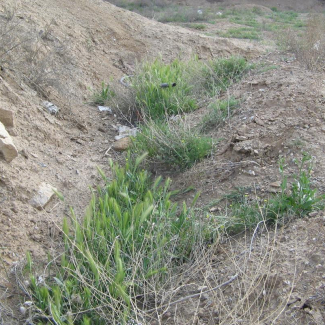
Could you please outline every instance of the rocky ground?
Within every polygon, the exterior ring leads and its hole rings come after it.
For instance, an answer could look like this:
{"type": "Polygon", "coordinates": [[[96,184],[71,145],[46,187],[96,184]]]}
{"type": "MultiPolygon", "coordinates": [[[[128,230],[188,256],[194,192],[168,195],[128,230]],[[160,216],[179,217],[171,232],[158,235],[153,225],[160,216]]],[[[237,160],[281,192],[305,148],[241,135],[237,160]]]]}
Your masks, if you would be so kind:
{"type": "MultiPolygon", "coordinates": [[[[257,63],[261,62],[277,67],[266,71],[252,72],[228,91],[242,103],[234,116],[221,128],[211,131],[211,136],[221,140],[214,155],[183,174],[172,173],[175,187],[185,188],[191,185],[203,192],[199,203],[202,207],[239,187],[244,187],[252,198],[256,195],[266,197],[279,188],[273,185],[279,180],[278,159],[283,155],[288,161],[287,175],[296,171],[292,158],[299,158],[302,151],[308,151],[315,158],[313,185],[324,193],[324,156],[325,136],[324,121],[325,72],[310,72],[290,54],[279,52],[272,45],[259,42],[211,37],[189,29],[158,23],[99,0],[18,1],[14,6],[10,0],[3,0],[0,14],[3,20],[12,11],[19,22],[19,35],[31,29],[37,37],[40,57],[39,62],[47,62],[49,66],[39,65],[31,66],[43,73],[52,71],[58,83],[44,84],[43,96],[19,78],[18,68],[28,69],[31,65],[21,60],[22,52],[12,53],[13,66],[3,62],[0,76],[0,118],[10,136],[0,129],[1,139],[10,138],[18,151],[9,146],[0,161],[0,302],[0,324],[25,323],[17,310],[20,302],[19,291],[10,272],[22,263],[28,250],[36,261],[45,261],[47,252],[58,248],[62,217],[68,214],[71,205],[80,218],[91,195],[91,188],[100,184],[97,167],[108,173],[108,158],[119,159],[120,153],[111,149],[120,122],[117,109],[111,113],[99,111],[97,107],[87,104],[92,89],[98,89],[102,81],[109,82],[112,77],[117,85],[121,76],[132,73],[136,61],[161,55],[167,62],[182,53],[185,59],[196,53],[201,60],[223,55],[240,54],[257,63]],[[55,194],[49,202],[36,205],[34,200],[43,184],[54,188],[65,196],[62,203],[55,194]],[[61,110],[51,115],[44,105],[45,100],[52,102],[61,110]],[[64,49],[64,69],[56,69],[56,62],[63,60],[62,52],[57,52],[58,44],[64,49]],[[13,123],[9,114],[13,111],[13,123]]],[[[294,221],[282,229],[265,231],[251,242],[251,235],[227,239],[218,246],[208,266],[202,265],[185,280],[191,284],[175,294],[177,298],[211,288],[228,280],[235,274],[239,275],[223,292],[213,291],[201,299],[190,299],[181,304],[167,308],[161,323],[170,324],[323,324],[325,315],[324,304],[324,253],[325,215],[320,212],[309,219],[294,221]]],[[[280,9],[310,10],[320,8],[322,1],[284,1],[277,5],[274,1],[252,1],[260,5],[276,6],[280,9]]],[[[189,120],[195,121],[206,112],[206,107],[188,116],[189,120]]],[[[223,0],[222,5],[236,2],[223,0]]],[[[210,0],[208,6],[215,5],[210,0]]]]}

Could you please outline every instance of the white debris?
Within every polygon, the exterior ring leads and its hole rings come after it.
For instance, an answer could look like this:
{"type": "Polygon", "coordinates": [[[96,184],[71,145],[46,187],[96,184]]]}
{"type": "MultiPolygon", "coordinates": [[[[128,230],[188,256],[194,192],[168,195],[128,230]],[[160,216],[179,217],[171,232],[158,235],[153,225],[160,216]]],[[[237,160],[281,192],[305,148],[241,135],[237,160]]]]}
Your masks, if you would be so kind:
{"type": "Polygon", "coordinates": [[[49,113],[54,115],[58,113],[59,112],[59,108],[57,106],[50,102],[46,101],[45,102],[44,100],[43,105],[47,110],[49,113]]]}

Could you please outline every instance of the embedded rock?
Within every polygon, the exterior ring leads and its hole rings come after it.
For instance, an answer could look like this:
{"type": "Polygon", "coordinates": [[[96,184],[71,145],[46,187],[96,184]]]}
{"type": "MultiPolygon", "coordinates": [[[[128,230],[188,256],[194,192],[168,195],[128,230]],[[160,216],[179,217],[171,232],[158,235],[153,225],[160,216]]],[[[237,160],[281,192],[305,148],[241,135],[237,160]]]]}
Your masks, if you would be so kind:
{"type": "Polygon", "coordinates": [[[0,122],[4,124],[7,127],[14,127],[14,115],[12,111],[6,109],[0,108],[0,122]]]}
{"type": "Polygon", "coordinates": [[[130,137],[126,137],[121,139],[120,139],[113,143],[112,148],[113,149],[117,151],[124,151],[128,149],[131,143],[131,141],[130,137]]]}
{"type": "Polygon", "coordinates": [[[7,162],[10,162],[19,155],[16,147],[15,146],[11,137],[8,133],[4,125],[0,122],[0,151],[7,162]]]}
{"type": "Polygon", "coordinates": [[[30,203],[31,205],[39,210],[42,210],[49,202],[55,193],[56,189],[52,185],[43,182],[40,186],[37,193],[30,201],[30,203]]]}

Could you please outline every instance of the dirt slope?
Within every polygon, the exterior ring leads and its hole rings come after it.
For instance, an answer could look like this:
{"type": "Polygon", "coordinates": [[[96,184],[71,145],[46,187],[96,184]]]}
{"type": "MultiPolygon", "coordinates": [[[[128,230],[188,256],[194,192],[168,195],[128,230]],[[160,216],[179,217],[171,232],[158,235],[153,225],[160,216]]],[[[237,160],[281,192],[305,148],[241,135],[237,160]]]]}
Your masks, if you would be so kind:
{"type": "MultiPolygon", "coordinates": [[[[43,99],[33,90],[16,78],[19,68],[28,70],[29,64],[23,61],[19,61],[20,66],[14,64],[20,53],[19,49],[12,54],[13,68],[6,65],[1,73],[0,86],[0,102],[2,107],[12,110],[15,114],[16,125],[11,133],[20,154],[10,165],[0,160],[1,176],[1,199],[0,238],[1,256],[8,265],[22,259],[27,249],[35,256],[42,256],[47,249],[51,238],[57,234],[55,223],[60,223],[70,204],[81,214],[90,197],[89,186],[98,183],[96,166],[106,167],[108,157],[104,155],[116,134],[114,117],[110,115],[100,114],[96,108],[85,105],[84,101],[90,93],[89,88],[97,88],[102,81],[109,81],[111,77],[119,78],[125,73],[130,73],[136,61],[146,57],[151,58],[162,55],[166,60],[170,60],[180,54],[185,58],[197,53],[201,58],[238,53],[253,56],[262,51],[253,44],[206,37],[185,29],[168,26],[146,19],[136,14],[125,11],[105,2],[93,0],[77,0],[73,1],[57,0],[17,2],[14,14],[19,20],[19,27],[25,31],[31,31],[38,36],[39,61],[44,62],[45,67],[36,65],[32,67],[46,74],[47,69],[52,69],[58,62],[63,64],[54,76],[57,82],[48,86],[45,82],[42,86],[49,99],[62,109],[57,116],[50,116],[42,107],[43,99]],[[66,196],[65,204],[59,204],[56,199],[43,211],[35,210],[29,203],[42,182],[48,182],[66,196]],[[57,43],[64,49],[65,60],[63,63],[61,52],[52,53],[57,43]]],[[[6,0],[1,3],[6,10],[13,9],[12,1],[6,0]]],[[[8,11],[3,10],[3,16],[8,11]]]]}

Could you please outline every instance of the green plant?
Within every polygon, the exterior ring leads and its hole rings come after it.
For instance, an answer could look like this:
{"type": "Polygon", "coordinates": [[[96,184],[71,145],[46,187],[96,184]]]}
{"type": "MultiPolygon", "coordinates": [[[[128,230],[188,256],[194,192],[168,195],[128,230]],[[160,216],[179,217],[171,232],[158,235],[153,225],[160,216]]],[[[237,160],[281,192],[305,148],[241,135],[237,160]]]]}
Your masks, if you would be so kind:
{"type": "Polygon", "coordinates": [[[206,25],[202,24],[192,24],[188,25],[188,27],[198,30],[204,30],[206,29],[206,25]]]}
{"type": "Polygon", "coordinates": [[[98,92],[94,91],[91,97],[91,98],[90,102],[95,105],[107,105],[111,98],[115,96],[115,92],[112,90],[111,89],[109,84],[106,85],[103,81],[101,85],[101,90],[98,92]]]}
{"type": "Polygon", "coordinates": [[[241,57],[233,56],[229,58],[219,58],[215,60],[209,62],[204,68],[204,83],[205,87],[209,92],[210,94],[214,95],[226,90],[229,86],[238,81],[239,81],[246,72],[253,68],[253,65],[248,64],[245,58],[241,57]]]}
{"type": "Polygon", "coordinates": [[[310,180],[312,169],[312,158],[308,153],[304,153],[301,161],[294,160],[298,167],[298,174],[294,175],[294,179],[289,192],[287,178],[284,174],[285,163],[283,159],[280,160],[279,169],[282,176],[281,190],[281,194],[270,200],[268,207],[268,218],[276,219],[280,215],[286,213],[290,213],[300,217],[305,215],[314,210],[322,209],[324,206],[325,195],[317,196],[317,189],[312,189],[310,180]]]}
{"type": "Polygon", "coordinates": [[[148,121],[141,129],[141,130],[133,140],[133,144],[132,151],[137,153],[148,152],[149,156],[155,161],[161,162],[168,165],[181,170],[187,169],[204,158],[211,154],[213,147],[213,141],[210,137],[201,136],[197,133],[187,127],[183,122],[179,123],[170,121],[168,122],[160,122],[148,121]]]}
{"type": "Polygon", "coordinates": [[[279,170],[282,178],[281,187],[281,192],[268,199],[255,198],[251,198],[245,191],[239,190],[224,197],[228,202],[227,208],[228,214],[224,216],[217,217],[220,227],[225,229],[230,233],[236,233],[245,229],[249,229],[253,228],[260,222],[272,223],[284,220],[288,217],[302,217],[315,210],[323,209],[325,204],[325,195],[317,196],[317,190],[311,187],[312,157],[308,154],[304,153],[301,161],[294,160],[298,168],[298,174],[294,175],[292,184],[290,188],[288,186],[287,176],[284,175],[285,165],[284,158],[279,161],[279,170]]]}
{"type": "Polygon", "coordinates": [[[210,130],[214,127],[218,126],[223,123],[226,118],[231,116],[233,111],[236,107],[238,107],[239,102],[233,98],[229,98],[229,100],[221,100],[223,101],[218,100],[208,106],[209,112],[205,115],[204,115],[199,126],[200,133],[201,132],[206,132],[210,130]]]}
{"type": "Polygon", "coordinates": [[[177,59],[167,65],[160,59],[156,59],[154,62],[142,64],[132,79],[132,87],[135,93],[137,110],[146,116],[154,119],[165,118],[166,116],[191,111],[197,108],[197,100],[193,95],[193,84],[191,84],[192,75],[194,67],[198,64],[197,60],[192,60],[186,63],[177,59]]]}
{"type": "Polygon", "coordinates": [[[129,320],[137,319],[138,302],[141,306],[143,315],[154,293],[164,289],[165,282],[169,279],[170,274],[177,272],[177,267],[191,258],[191,253],[214,235],[207,221],[203,222],[195,215],[193,207],[199,195],[196,195],[190,207],[171,202],[170,179],[163,182],[162,178],[152,179],[149,173],[140,167],[146,154],[134,160],[128,155],[125,166],[120,166],[111,161],[110,165],[113,173],[113,178],[109,179],[100,171],[106,185],[95,192],[83,221],[78,221],[72,210],[72,225],[65,219],[63,225],[64,250],[59,267],[54,260],[51,268],[58,268],[53,277],[53,271],[40,282],[35,275],[31,275],[30,282],[31,296],[35,305],[33,321],[38,324],[84,325],[90,323],[94,325],[111,324],[126,324],[129,320]]]}
{"type": "Polygon", "coordinates": [[[260,33],[254,29],[246,27],[241,27],[237,28],[231,28],[224,32],[220,32],[219,35],[222,37],[231,38],[248,39],[255,40],[259,40],[260,38],[260,33]]]}

